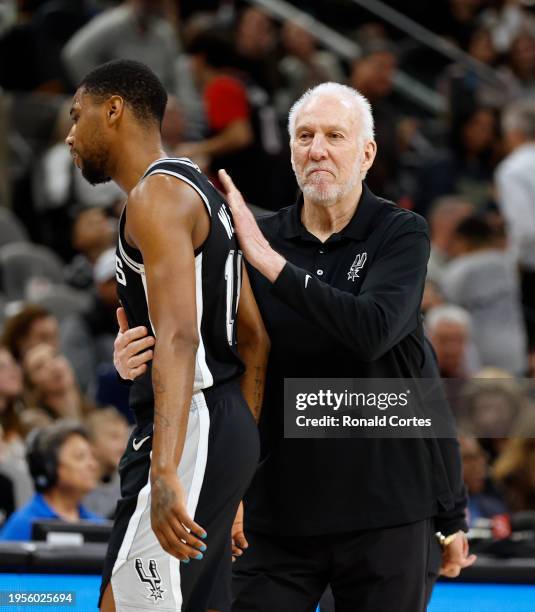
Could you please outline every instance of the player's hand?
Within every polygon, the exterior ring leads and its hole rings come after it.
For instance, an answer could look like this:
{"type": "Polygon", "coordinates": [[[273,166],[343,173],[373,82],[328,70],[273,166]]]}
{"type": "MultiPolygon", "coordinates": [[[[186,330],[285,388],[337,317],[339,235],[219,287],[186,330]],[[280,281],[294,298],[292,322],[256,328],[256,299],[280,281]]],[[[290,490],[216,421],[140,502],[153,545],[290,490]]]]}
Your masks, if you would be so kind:
{"type": "Polygon", "coordinates": [[[126,314],[123,308],[119,307],[117,310],[117,318],[119,326],[119,331],[114,343],[114,350],[113,359],[114,365],[121,378],[128,380],[133,380],[146,372],[147,368],[146,363],[150,361],[153,357],[153,351],[151,350],[155,343],[154,336],[149,336],[146,328],[141,326],[129,329],[126,314]]]}
{"type": "Polygon", "coordinates": [[[219,178],[225,190],[226,198],[232,213],[234,228],[245,258],[269,280],[274,282],[286,264],[286,260],[278,253],[272,249],[259,227],[251,211],[247,206],[243,197],[225,170],[221,169],[218,173],[219,178]]]}
{"type": "Polygon", "coordinates": [[[244,532],[244,513],[243,502],[240,502],[234,522],[231,529],[232,547],[232,560],[235,561],[237,557],[241,556],[243,554],[243,550],[249,547],[244,532]]]}
{"type": "Polygon", "coordinates": [[[186,563],[191,559],[201,560],[207,545],[201,540],[207,536],[205,530],[192,520],[187,511],[185,494],[176,474],[156,475],[152,474],[151,479],[151,525],[154,532],[163,549],[169,554],[186,563]]]}
{"type": "Polygon", "coordinates": [[[460,531],[456,539],[444,548],[442,555],[442,562],[440,570],[440,574],[447,577],[454,578],[460,574],[461,570],[472,565],[476,561],[477,557],[473,554],[469,555],[469,546],[467,537],[465,533],[460,531]]]}

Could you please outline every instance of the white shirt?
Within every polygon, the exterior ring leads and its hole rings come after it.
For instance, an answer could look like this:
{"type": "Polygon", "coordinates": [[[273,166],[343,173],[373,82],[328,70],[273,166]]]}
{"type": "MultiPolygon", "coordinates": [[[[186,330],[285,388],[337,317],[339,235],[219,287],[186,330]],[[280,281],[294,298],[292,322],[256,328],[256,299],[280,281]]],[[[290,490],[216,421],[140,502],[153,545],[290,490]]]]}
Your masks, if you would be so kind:
{"type": "Polygon", "coordinates": [[[526,369],[527,341],[525,325],[522,313],[519,278],[515,263],[502,251],[493,249],[486,249],[457,257],[448,264],[443,271],[440,284],[443,293],[447,300],[466,309],[472,317],[472,335],[482,366],[492,366],[501,368],[515,375],[523,375],[526,369]]]}
{"type": "Polygon", "coordinates": [[[514,259],[530,270],[535,271],[535,141],[520,146],[504,159],[498,167],[495,174],[498,202],[501,212],[507,222],[510,251],[514,259]]]}
{"type": "Polygon", "coordinates": [[[149,66],[160,79],[168,91],[174,91],[175,85],[174,63],[178,53],[177,41],[173,27],[163,19],[156,16],[148,18],[146,31],[142,31],[136,21],[134,8],[126,3],[114,8],[107,9],[95,17],[73,35],[62,50],[62,57],[73,82],[77,85],[89,71],[106,62],[118,59],[128,59],[140,61],[149,66]]]}

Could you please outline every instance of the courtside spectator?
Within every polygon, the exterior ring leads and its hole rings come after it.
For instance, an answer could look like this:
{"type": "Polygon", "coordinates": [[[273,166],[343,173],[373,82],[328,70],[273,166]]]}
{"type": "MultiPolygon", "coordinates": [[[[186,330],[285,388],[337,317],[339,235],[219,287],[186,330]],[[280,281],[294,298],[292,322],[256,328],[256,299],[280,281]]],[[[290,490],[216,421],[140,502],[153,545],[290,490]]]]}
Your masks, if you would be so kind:
{"type": "Polygon", "coordinates": [[[443,378],[468,378],[470,374],[470,368],[468,364],[468,354],[471,336],[472,322],[468,312],[457,306],[447,304],[433,307],[426,313],[425,322],[429,337],[436,353],[440,374],[443,378]]]}
{"type": "Polygon", "coordinates": [[[85,497],[84,504],[87,509],[107,518],[112,518],[120,495],[120,482],[118,470],[119,463],[127,445],[129,433],[128,423],[122,414],[112,407],[97,410],[88,416],[85,422],[95,457],[98,463],[99,475],[98,486],[85,497]]]}
{"type": "Polygon", "coordinates": [[[103,252],[96,260],[93,269],[94,288],[89,305],[86,311],[69,317],[61,323],[61,344],[62,350],[72,366],[76,375],[76,379],[82,390],[86,391],[94,382],[99,364],[113,363],[113,344],[117,330],[116,310],[119,305],[115,278],[116,268],[116,260],[115,247],[103,252]]]}
{"type": "Polygon", "coordinates": [[[485,220],[474,215],[463,220],[455,229],[452,250],[455,257],[444,269],[440,286],[447,301],[462,307],[470,313],[472,320],[472,337],[482,365],[499,367],[513,374],[521,376],[525,373],[527,365],[527,339],[521,304],[520,283],[516,262],[504,252],[493,229],[485,220]]]}
{"type": "Polygon", "coordinates": [[[45,414],[52,419],[69,418],[79,420],[94,408],[90,402],[83,396],[76,382],[72,368],[65,356],[48,344],[40,344],[27,351],[23,360],[23,368],[28,405],[45,414]]]}
{"type": "Polygon", "coordinates": [[[467,521],[471,528],[479,518],[489,518],[506,512],[507,508],[494,483],[489,476],[489,455],[483,450],[476,437],[461,436],[459,440],[463,465],[464,480],[468,493],[467,521]]]}
{"type": "Polygon", "coordinates": [[[91,70],[101,64],[115,59],[131,59],[145,62],[157,75],[169,91],[174,91],[175,85],[174,63],[178,53],[178,41],[174,27],[165,18],[164,7],[165,3],[161,0],[125,0],[120,5],[103,11],[77,32],[64,47],[62,57],[72,82],[76,85],[91,70]]]}
{"type": "Polygon", "coordinates": [[[37,431],[29,438],[27,457],[30,472],[34,481],[36,492],[30,501],[11,516],[0,532],[0,540],[12,540],[27,541],[31,539],[32,521],[39,519],[56,519],[72,522],[85,519],[101,521],[101,517],[86,510],[80,501],[96,486],[98,468],[88,438],[87,432],[80,425],[67,421],[61,421],[37,431]]]}
{"type": "Polygon", "coordinates": [[[5,345],[17,361],[21,362],[26,352],[31,348],[39,344],[45,343],[56,349],[59,347],[59,327],[58,322],[54,316],[49,313],[46,309],[39,305],[27,304],[16,314],[6,320],[1,344],[5,345]]]}
{"type": "Polygon", "coordinates": [[[533,169],[535,165],[535,101],[522,99],[508,106],[502,118],[505,146],[509,153],[497,168],[495,176],[498,202],[502,214],[506,221],[510,252],[520,266],[524,312],[530,341],[535,340],[535,173],[533,169]]]}
{"type": "Polygon", "coordinates": [[[465,218],[471,215],[475,209],[474,205],[469,201],[459,196],[449,195],[434,201],[429,211],[428,220],[430,230],[431,244],[431,251],[428,266],[427,276],[438,283],[444,267],[452,255],[451,249],[454,231],[458,224],[465,218]]]}

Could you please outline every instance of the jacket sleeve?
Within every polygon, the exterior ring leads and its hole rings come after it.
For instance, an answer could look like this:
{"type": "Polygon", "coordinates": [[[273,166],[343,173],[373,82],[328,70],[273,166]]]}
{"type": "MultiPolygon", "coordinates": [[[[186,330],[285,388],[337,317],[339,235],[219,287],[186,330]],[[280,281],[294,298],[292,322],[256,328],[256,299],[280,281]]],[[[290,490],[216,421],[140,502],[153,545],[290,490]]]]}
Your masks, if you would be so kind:
{"type": "Polygon", "coordinates": [[[435,517],[435,524],[436,530],[447,536],[460,530],[467,532],[468,528],[466,520],[467,494],[462,475],[462,464],[458,440],[454,438],[439,438],[438,442],[443,462],[446,468],[454,499],[454,504],[452,508],[448,510],[442,510],[435,517]]]}
{"type": "Polygon", "coordinates": [[[385,240],[377,257],[371,262],[365,279],[358,295],[336,289],[288,261],[273,285],[272,291],[279,299],[352,350],[363,361],[374,361],[382,356],[416,327],[425,279],[430,248],[426,221],[417,216],[412,216],[408,223],[404,223],[385,240]]]}
{"type": "MultiPolygon", "coordinates": [[[[435,529],[447,536],[460,530],[468,532],[468,526],[466,521],[467,493],[463,479],[460,446],[457,438],[451,437],[437,437],[436,441],[440,455],[440,462],[451,493],[453,504],[447,509],[442,509],[435,517],[435,529]]],[[[424,351],[425,359],[422,374],[423,378],[434,378],[439,379],[440,375],[435,352],[431,343],[427,336],[424,336],[424,351]]],[[[445,396],[441,405],[444,419],[450,419],[455,429],[453,414],[445,396]]]]}

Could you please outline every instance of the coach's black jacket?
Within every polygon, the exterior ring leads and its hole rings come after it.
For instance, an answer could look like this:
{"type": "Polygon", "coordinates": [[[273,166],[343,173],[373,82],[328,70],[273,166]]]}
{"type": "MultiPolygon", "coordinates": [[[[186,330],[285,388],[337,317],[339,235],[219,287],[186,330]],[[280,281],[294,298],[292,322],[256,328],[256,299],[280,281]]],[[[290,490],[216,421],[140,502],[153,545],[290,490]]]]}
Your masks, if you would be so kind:
{"type": "Polygon", "coordinates": [[[422,377],[427,364],[420,309],[429,252],[428,229],[424,219],[372,194],[365,186],[356,213],[348,226],[322,243],[305,229],[300,220],[301,205],[291,206],[260,220],[260,227],[272,246],[289,261],[274,284],[249,267],[250,280],[272,343],[260,429],[262,442],[262,459],[246,499],[246,528],[291,535],[337,533],[402,524],[437,516],[437,528],[448,534],[466,526],[464,519],[465,496],[462,483],[458,444],[453,440],[417,439],[284,439],[283,416],[283,386],[285,377],[381,378],[422,377]]]}

